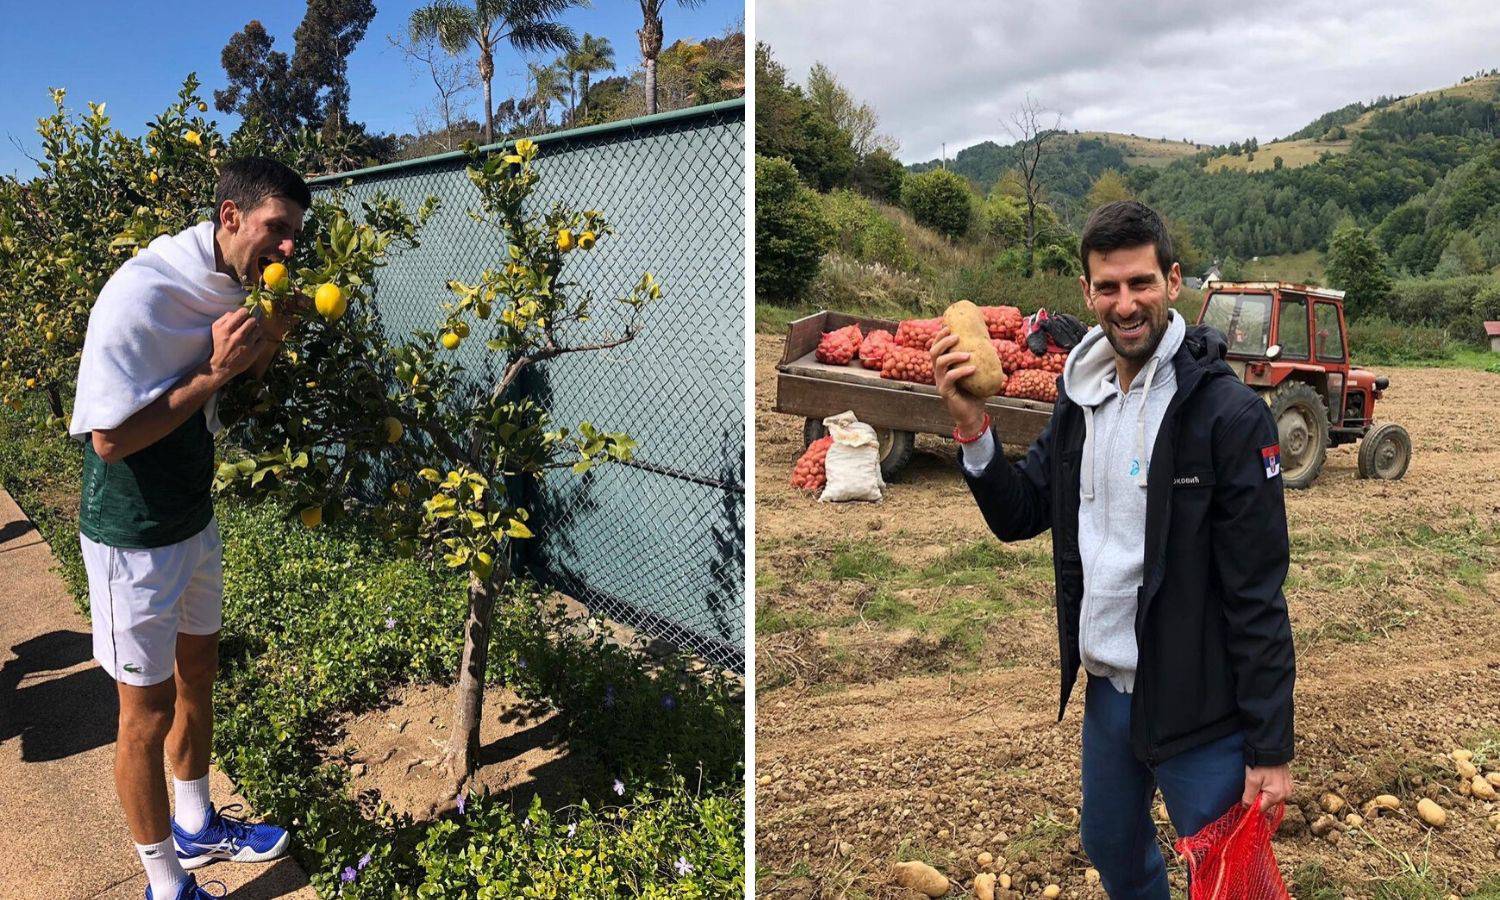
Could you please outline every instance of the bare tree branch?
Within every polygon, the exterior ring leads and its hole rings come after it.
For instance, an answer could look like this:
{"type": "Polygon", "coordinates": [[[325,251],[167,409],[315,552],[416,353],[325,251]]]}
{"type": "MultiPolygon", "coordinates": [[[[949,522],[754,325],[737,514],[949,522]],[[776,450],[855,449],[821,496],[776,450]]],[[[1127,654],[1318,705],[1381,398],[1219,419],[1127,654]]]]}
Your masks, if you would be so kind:
{"type": "Polygon", "coordinates": [[[1046,141],[1057,133],[1061,123],[1061,115],[1046,108],[1028,93],[1022,106],[1010,115],[1009,122],[1001,123],[1017,142],[1019,160],[1019,170],[1025,191],[1027,204],[1026,223],[1027,221],[1025,276],[1030,277],[1034,271],[1036,232],[1036,209],[1043,202],[1044,188],[1038,176],[1038,169],[1046,141]],[[1053,120],[1051,125],[1044,127],[1043,122],[1050,114],[1053,120]]]}

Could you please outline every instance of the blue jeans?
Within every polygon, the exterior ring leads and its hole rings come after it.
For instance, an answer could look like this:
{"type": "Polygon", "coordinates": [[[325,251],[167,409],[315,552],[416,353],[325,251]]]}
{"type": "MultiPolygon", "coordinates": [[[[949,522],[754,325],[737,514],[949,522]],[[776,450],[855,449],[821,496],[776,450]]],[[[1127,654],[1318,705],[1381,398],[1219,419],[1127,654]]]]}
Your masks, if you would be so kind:
{"type": "Polygon", "coordinates": [[[1172,757],[1152,768],[1136,759],[1130,745],[1131,696],[1115,689],[1108,679],[1088,675],[1082,742],[1082,786],[1081,841],[1111,900],[1169,900],[1166,864],[1158,845],[1151,807],[1155,790],[1159,785],[1171,822],[1179,835],[1191,835],[1216,819],[1242,798],[1245,776],[1242,731],[1172,757]]]}

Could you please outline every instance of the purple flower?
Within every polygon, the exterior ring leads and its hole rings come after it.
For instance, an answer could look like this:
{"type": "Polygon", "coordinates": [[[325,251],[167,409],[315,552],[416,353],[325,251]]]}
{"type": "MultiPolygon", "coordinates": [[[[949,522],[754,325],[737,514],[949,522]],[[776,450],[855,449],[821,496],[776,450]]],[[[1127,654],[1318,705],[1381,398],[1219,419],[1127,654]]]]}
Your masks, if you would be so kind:
{"type": "Polygon", "coordinates": [[[693,871],[693,866],[686,861],[685,857],[680,857],[674,865],[679,877],[684,877],[693,871]]]}
{"type": "Polygon", "coordinates": [[[460,795],[457,799],[457,808],[460,815],[464,815],[467,801],[467,793],[460,795]]]}
{"type": "Polygon", "coordinates": [[[670,693],[665,693],[661,699],[661,705],[663,709],[670,711],[676,708],[677,702],[675,697],[670,693]]]}
{"type": "Polygon", "coordinates": [[[368,866],[372,859],[371,853],[366,852],[359,860],[357,865],[359,870],[361,870],[367,866],[368,866]]]}
{"type": "Polygon", "coordinates": [[[390,630],[394,628],[397,621],[393,618],[389,617],[385,619],[385,629],[390,630]]]}
{"type": "Polygon", "coordinates": [[[576,822],[574,823],[570,823],[568,830],[568,834],[570,838],[576,836],[577,824],[576,822]]]}
{"type": "Polygon", "coordinates": [[[623,782],[618,779],[616,779],[613,784],[613,789],[618,796],[623,796],[625,792],[625,786],[623,782]]]}
{"type": "Polygon", "coordinates": [[[341,875],[341,881],[344,883],[352,883],[356,878],[358,873],[356,869],[351,866],[344,869],[341,875]]]}
{"type": "Polygon", "coordinates": [[[523,658],[519,658],[517,664],[520,669],[525,670],[528,668],[528,662],[523,658]]]}

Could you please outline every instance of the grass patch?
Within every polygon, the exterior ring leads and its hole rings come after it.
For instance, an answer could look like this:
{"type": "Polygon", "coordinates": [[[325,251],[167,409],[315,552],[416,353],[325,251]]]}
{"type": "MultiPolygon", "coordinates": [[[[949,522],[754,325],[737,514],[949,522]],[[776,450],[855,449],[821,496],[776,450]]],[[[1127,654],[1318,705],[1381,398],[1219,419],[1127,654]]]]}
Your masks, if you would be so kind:
{"type": "Polygon", "coordinates": [[[883,577],[893,571],[902,569],[884,552],[865,544],[861,544],[838,551],[834,556],[830,566],[830,577],[839,580],[864,580],[876,577],[883,577]]]}
{"type": "Polygon", "coordinates": [[[1012,855],[1023,850],[1034,854],[1046,852],[1061,847],[1068,837],[1077,833],[1077,827],[1066,824],[1059,820],[1049,809],[1046,813],[1037,815],[1011,841],[1007,846],[1007,853],[1012,855]]]}
{"type": "Polygon", "coordinates": [[[758,634],[769,635],[788,631],[815,627],[823,622],[821,618],[807,610],[793,610],[783,609],[772,604],[766,604],[757,609],[756,628],[758,634]]]}
{"type": "Polygon", "coordinates": [[[1336,880],[1324,868],[1320,862],[1313,861],[1300,864],[1292,873],[1290,893],[1299,900],[1342,900],[1344,892],[1336,880]]]}

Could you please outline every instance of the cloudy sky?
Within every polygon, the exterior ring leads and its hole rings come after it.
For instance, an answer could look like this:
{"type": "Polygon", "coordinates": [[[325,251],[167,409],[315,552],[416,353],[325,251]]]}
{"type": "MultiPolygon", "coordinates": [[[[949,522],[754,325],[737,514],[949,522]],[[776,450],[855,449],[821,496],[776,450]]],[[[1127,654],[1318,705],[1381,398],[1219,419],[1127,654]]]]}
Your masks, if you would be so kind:
{"type": "Polygon", "coordinates": [[[1279,0],[1173,0],[1022,2],[1015,0],[815,0],[757,0],[756,33],[799,84],[813,63],[821,61],[879,114],[882,130],[899,140],[903,162],[937,158],[945,141],[948,154],[987,139],[1011,144],[1003,123],[1028,94],[1061,116],[1062,127],[1219,143],[1255,136],[1262,142],[1293,132],[1326,111],[1385,94],[1409,94],[1454,83],[1467,74],[1500,66],[1500,5],[1491,0],[1279,0]]]}

